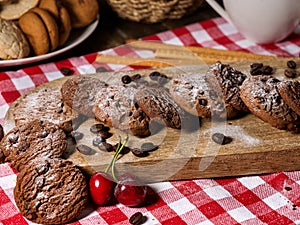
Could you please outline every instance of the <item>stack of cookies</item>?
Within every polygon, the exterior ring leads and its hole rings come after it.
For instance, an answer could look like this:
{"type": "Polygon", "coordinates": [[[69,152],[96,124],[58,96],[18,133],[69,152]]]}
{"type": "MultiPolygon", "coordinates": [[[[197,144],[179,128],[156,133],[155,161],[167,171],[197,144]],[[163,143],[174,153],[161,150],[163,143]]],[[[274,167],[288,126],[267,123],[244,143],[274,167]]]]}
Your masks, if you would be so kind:
{"type": "Polygon", "coordinates": [[[1,29],[0,35],[2,34],[4,39],[0,40],[0,49],[4,50],[6,54],[0,52],[0,58],[5,59],[14,59],[23,58],[32,55],[42,55],[53,51],[65,45],[70,35],[72,29],[81,28],[87,26],[97,18],[99,11],[98,0],[18,0],[16,1],[10,1],[0,2],[0,28],[3,27],[6,29],[1,29]]]}

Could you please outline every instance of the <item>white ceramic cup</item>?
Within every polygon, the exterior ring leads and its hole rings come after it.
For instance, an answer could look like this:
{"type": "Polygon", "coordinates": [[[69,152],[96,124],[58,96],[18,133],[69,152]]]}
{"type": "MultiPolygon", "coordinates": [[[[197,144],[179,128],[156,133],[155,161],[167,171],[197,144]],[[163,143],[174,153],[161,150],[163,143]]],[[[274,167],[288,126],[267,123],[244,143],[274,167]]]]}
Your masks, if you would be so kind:
{"type": "Polygon", "coordinates": [[[262,44],[279,42],[288,36],[293,32],[300,21],[300,0],[223,0],[225,10],[214,0],[206,0],[209,5],[226,20],[237,28],[237,30],[250,40],[262,44]]]}

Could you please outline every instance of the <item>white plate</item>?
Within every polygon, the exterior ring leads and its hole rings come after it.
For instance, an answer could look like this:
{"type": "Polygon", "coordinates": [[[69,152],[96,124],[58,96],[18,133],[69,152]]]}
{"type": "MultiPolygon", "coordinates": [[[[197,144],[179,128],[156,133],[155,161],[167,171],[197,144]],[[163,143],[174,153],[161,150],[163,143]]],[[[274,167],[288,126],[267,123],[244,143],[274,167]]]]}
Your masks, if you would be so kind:
{"type": "Polygon", "coordinates": [[[3,67],[14,66],[27,64],[36,62],[51,58],[52,57],[56,56],[65,52],[73,48],[78,45],[90,36],[97,26],[99,21],[99,15],[97,19],[98,20],[96,20],[88,26],[84,28],[78,29],[73,29],[68,41],[67,42],[63,47],[47,54],[39,56],[36,56],[19,59],[5,60],[0,60],[0,68],[3,67]]]}

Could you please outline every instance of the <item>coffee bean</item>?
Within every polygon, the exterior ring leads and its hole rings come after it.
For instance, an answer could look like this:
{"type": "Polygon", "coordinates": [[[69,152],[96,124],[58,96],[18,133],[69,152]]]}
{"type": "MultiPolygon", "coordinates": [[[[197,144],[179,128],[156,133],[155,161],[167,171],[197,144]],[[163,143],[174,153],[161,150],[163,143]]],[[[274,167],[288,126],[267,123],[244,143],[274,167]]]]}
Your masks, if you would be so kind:
{"type": "Polygon", "coordinates": [[[295,78],[297,75],[296,71],[292,69],[285,69],[284,71],[284,75],[289,78],[295,78]]]}
{"type": "Polygon", "coordinates": [[[130,76],[128,75],[124,75],[124,77],[123,75],[121,79],[124,84],[128,84],[132,82],[130,81],[132,81],[130,76]]]}
{"type": "Polygon", "coordinates": [[[4,135],[4,131],[2,126],[0,123],[0,141],[3,139],[4,135]]]}
{"type": "Polygon", "coordinates": [[[150,154],[146,151],[142,151],[141,149],[137,148],[133,148],[131,149],[130,149],[133,154],[138,157],[145,157],[149,155],[150,154]]]}
{"type": "Polygon", "coordinates": [[[287,61],[287,67],[291,69],[296,69],[297,64],[296,63],[296,62],[292,60],[288,60],[290,61],[287,61]]]}
{"type": "Polygon", "coordinates": [[[111,137],[112,136],[112,132],[111,134],[110,132],[105,130],[102,130],[98,132],[97,135],[105,139],[107,139],[111,137]]]}
{"type": "Polygon", "coordinates": [[[96,136],[93,140],[93,145],[95,146],[99,146],[99,144],[102,144],[100,143],[107,141],[105,139],[100,136],[96,136]]]}
{"type": "Polygon", "coordinates": [[[102,124],[94,124],[90,127],[90,131],[93,133],[98,133],[103,130],[105,126],[102,124]]]}
{"type": "Polygon", "coordinates": [[[139,74],[134,74],[136,75],[132,75],[131,78],[132,81],[137,81],[135,80],[141,79],[141,75],[139,74]]]}
{"type": "Polygon", "coordinates": [[[156,71],[154,71],[150,73],[149,76],[151,80],[155,80],[155,81],[159,79],[157,78],[161,76],[160,72],[156,71]]]}
{"type": "Polygon", "coordinates": [[[130,224],[135,225],[140,225],[146,222],[147,218],[148,217],[145,217],[141,212],[137,212],[133,214],[129,219],[130,224]]]}
{"type": "Polygon", "coordinates": [[[78,131],[71,131],[71,135],[75,140],[79,140],[82,139],[83,135],[84,134],[78,131]]]}
{"type": "Polygon", "coordinates": [[[152,142],[146,142],[141,145],[141,150],[144,151],[148,152],[149,151],[154,151],[158,149],[158,146],[153,144],[152,142]]]}
{"type": "Polygon", "coordinates": [[[250,68],[253,69],[259,69],[263,67],[263,63],[254,63],[250,65],[250,68]]]}
{"type": "Polygon", "coordinates": [[[81,153],[85,155],[92,155],[96,153],[96,151],[88,146],[86,145],[81,144],[77,146],[76,149],[81,153]]]}
{"type": "Polygon", "coordinates": [[[232,140],[232,138],[228,136],[223,135],[225,134],[218,133],[214,133],[212,136],[212,140],[216,143],[222,145],[224,145],[230,143],[232,140]]]}
{"type": "Polygon", "coordinates": [[[267,65],[268,66],[263,66],[262,69],[262,74],[267,75],[271,75],[273,72],[273,68],[272,67],[267,65]]]}
{"type": "Polygon", "coordinates": [[[250,73],[252,75],[262,75],[262,68],[251,68],[250,73]]]}
{"type": "MultiPolygon", "coordinates": [[[[131,150],[129,147],[125,146],[124,146],[120,153],[121,154],[126,154],[130,152],[131,150]]],[[[118,148],[118,144],[116,142],[116,144],[112,146],[114,152],[116,152],[117,148],[118,148]]]]}
{"type": "Polygon", "coordinates": [[[98,146],[99,150],[109,152],[113,151],[113,147],[110,143],[104,142],[100,142],[98,146]]]}
{"type": "Polygon", "coordinates": [[[61,73],[66,76],[69,76],[74,74],[74,71],[71,69],[64,67],[60,69],[61,73]]]}

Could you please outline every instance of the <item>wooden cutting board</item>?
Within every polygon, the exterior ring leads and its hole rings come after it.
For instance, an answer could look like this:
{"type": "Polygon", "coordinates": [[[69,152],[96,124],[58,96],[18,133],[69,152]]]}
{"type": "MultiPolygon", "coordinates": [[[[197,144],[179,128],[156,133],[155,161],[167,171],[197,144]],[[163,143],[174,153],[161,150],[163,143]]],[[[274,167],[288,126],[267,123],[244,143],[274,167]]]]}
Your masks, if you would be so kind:
{"type": "MultiPolygon", "coordinates": [[[[151,142],[159,146],[158,150],[151,152],[146,158],[139,158],[130,153],[123,156],[116,162],[116,169],[118,173],[131,172],[148,182],[171,180],[176,180],[246,175],[270,173],[284,171],[300,170],[300,144],[299,139],[300,135],[274,128],[252,115],[248,114],[238,119],[220,122],[208,119],[203,119],[200,124],[198,119],[194,120],[195,127],[189,131],[166,128],[161,129],[149,137],[145,138],[129,137],[128,147],[140,147],[142,143],[151,142]],[[211,135],[216,132],[224,133],[234,139],[231,143],[224,145],[218,145],[211,140],[211,135]]],[[[83,123],[78,129],[85,136],[76,144],[85,144],[97,150],[96,154],[88,156],[76,151],[71,144],[65,157],[72,161],[90,174],[98,170],[104,170],[112,158],[113,153],[105,152],[96,149],[92,144],[92,139],[96,136],[89,131],[92,124],[97,123],[93,118],[83,123]]],[[[138,73],[147,78],[151,70],[136,70],[134,71],[106,72],[89,75],[110,83],[121,83],[121,77],[125,74],[133,75],[138,73]]],[[[199,65],[197,66],[174,67],[155,69],[171,77],[182,73],[197,72],[200,76],[206,73],[208,65],[199,65]]],[[[281,79],[286,79],[283,74],[288,58],[262,62],[266,65],[271,65],[275,70],[275,76],[281,79]]],[[[9,107],[3,126],[7,132],[14,126],[13,112],[15,105],[22,97],[9,107]]],[[[59,87],[69,78],[65,77],[45,84],[35,89],[31,93],[43,87],[59,87]]],[[[246,73],[249,72],[251,61],[239,63],[231,63],[238,69],[246,73]]],[[[117,130],[111,129],[113,136],[107,140],[111,143],[117,143],[119,135],[125,137],[123,133],[117,130]]],[[[295,59],[299,65],[299,59],[295,59]]]]}

